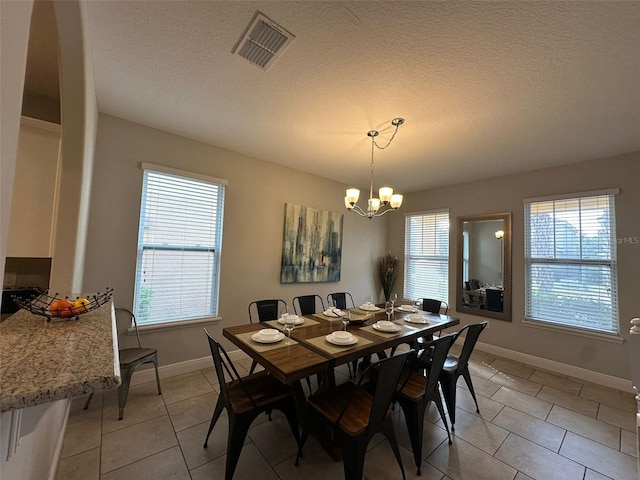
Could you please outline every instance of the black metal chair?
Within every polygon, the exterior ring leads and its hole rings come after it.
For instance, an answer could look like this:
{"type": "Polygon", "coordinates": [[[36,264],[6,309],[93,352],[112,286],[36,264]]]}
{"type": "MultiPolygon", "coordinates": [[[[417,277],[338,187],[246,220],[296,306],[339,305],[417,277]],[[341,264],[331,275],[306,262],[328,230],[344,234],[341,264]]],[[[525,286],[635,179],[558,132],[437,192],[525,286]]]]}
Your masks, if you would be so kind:
{"type": "Polygon", "coordinates": [[[486,308],[488,311],[499,312],[503,312],[503,290],[487,288],[485,291],[486,295],[486,308]]]}
{"type": "MultiPolygon", "coordinates": [[[[132,312],[127,309],[121,308],[115,308],[116,318],[119,313],[123,314],[127,317],[129,326],[133,325],[136,335],[138,347],[121,349],[118,351],[122,382],[118,389],[119,420],[123,420],[123,413],[127,400],[132,376],[137,367],[146,363],[153,363],[156,377],[158,394],[161,395],[161,387],[159,379],[157,355],[157,349],[153,348],[142,348],[138,328],[135,316],[132,312]]],[[[85,403],[84,410],[88,409],[93,396],[92,392],[85,403]]]]}
{"type": "Polygon", "coordinates": [[[207,448],[208,439],[223,410],[226,409],[228,414],[228,429],[227,452],[225,470],[225,480],[231,480],[234,474],[241,451],[249,428],[251,424],[259,414],[273,410],[281,410],[286,417],[298,445],[300,445],[300,439],[293,391],[287,386],[281,383],[264,371],[244,377],[240,376],[223,347],[205,329],[220,386],[220,392],[205,440],[203,448],[207,448]]]}
{"type": "Polygon", "coordinates": [[[324,311],[325,309],[324,303],[322,297],[316,294],[297,296],[293,298],[293,302],[295,313],[302,316],[314,314],[318,312],[317,306],[319,301],[321,308],[320,312],[324,311]]]}
{"type": "Polygon", "coordinates": [[[448,312],[448,303],[445,301],[435,299],[423,298],[421,300],[422,306],[422,310],[431,313],[440,314],[444,304],[444,310],[443,314],[446,315],[448,312]]]}
{"type": "MultiPolygon", "coordinates": [[[[253,323],[252,309],[257,316],[259,322],[264,322],[278,319],[282,313],[288,312],[288,305],[283,299],[265,299],[263,300],[254,301],[249,304],[248,309],[250,323],[253,323]]],[[[257,361],[253,360],[250,368],[249,373],[253,373],[257,365],[257,361]]]]}
{"type": "Polygon", "coordinates": [[[477,413],[479,413],[479,409],[468,366],[468,361],[478,339],[488,322],[485,321],[480,323],[468,325],[463,328],[457,333],[458,337],[465,333],[465,340],[459,357],[452,355],[448,355],[446,360],[440,377],[440,381],[453,430],[455,428],[455,419],[456,387],[458,378],[462,375],[466,383],[476,405],[477,413]]]}
{"type": "Polygon", "coordinates": [[[341,448],[342,452],[345,480],[362,480],[364,463],[368,443],[375,433],[381,433],[387,438],[402,472],[402,479],[406,478],[396,438],[389,407],[401,373],[408,359],[413,356],[415,351],[411,350],[402,354],[384,359],[370,366],[363,375],[357,385],[352,382],[348,382],[328,391],[310,396],[305,417],[302,438],[295,464],[297,466],[310,429],[317,425],[327,426],[331,428],[332,437],[341,448]],[[377,374],[373,395],[361,387],[361,383],[374,366],[377,374]]]}
{"type": "Polygon", "coordinates": [[[331,299],[333,300],[336,308],[343,310],[349,308],[355,308],[355,304],[351,294],[348,292],[338,292],[334,293],[330,293],[327,297],[327,300],[329,304],[331,299]],[[349,306],[347,302],[348,297],[350,304],[349,306]]]}
{"type": "Polygon", "coordinates": [[[248,307],[250,323],[253,323],[254,317],[257,313],[257,318],[259,322],[263,322],[278,319],[283,312],[284,314],[288,307],[287,303],[281,299],[266,299],[251,302],[248,307]],[[251,314],[253,310],[254,315],[251,314]]]}
{"type": "Polygon", "coordinates": [[[398,385],[396,394],[394,398],[400,405],[404,413],[418,475],[421,475],[424,414],[429,403],[433,401],[437,407],[448,435],[449,444],[452,443],[445,412],[440,395],[439,380],[447,355],[451,346],[455,341],[457,334],[450,334],[439,338],[429,343],[412,364],[405,370],[398,385]],[[426,376],[421,373],[426,370],[426,376]]]}

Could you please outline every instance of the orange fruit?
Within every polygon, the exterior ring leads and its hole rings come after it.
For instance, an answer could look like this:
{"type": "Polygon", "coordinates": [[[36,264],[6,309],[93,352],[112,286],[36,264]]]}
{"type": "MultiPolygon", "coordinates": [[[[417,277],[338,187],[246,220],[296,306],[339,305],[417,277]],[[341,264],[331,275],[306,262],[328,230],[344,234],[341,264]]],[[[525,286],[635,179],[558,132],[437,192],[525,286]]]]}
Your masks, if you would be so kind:
{"type": "Polygon", "coordinates": [[[66,299],[57,299],[52,301],[48,308],[53,316],[68,317],[75,315],[72,310],[73,304],[72,302],[66,299]]]}

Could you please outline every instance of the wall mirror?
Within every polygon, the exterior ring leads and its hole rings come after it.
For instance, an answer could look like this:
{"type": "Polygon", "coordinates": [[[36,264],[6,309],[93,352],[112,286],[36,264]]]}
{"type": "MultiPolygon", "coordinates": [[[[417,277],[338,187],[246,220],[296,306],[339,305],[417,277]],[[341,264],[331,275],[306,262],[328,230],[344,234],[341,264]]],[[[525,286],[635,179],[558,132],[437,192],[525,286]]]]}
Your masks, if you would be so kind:
{"type": "Polygon", "coordinates": [[[456,310],[460,312],[507,321],[511,321],[511,213],[481,215],[458,217],[458,264],[456,298],[456,310]]]}

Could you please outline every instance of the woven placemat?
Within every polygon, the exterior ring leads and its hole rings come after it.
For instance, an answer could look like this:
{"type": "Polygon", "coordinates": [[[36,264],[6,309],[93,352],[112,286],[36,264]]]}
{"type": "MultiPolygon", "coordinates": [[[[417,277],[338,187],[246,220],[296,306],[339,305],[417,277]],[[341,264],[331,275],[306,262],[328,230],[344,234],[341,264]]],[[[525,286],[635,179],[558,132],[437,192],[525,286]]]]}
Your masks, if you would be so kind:
{"type": "Polygon", "coordinates": [[[372,326],[367,326],[360,328],[360,330],[380,336],[384,338],[390,338],[399,335],[408,331],[413,330],[403,325],[399,325],[401,330],[394,332],[384,332],[380,330],[376,329],[372,326]]]}
{"type": "Polygon", "coordinates": [[[359,340],[356,344],[350,345],[337,345],[330,343],[326,340],[325,335],[322,336],[309,339],[305,341],[323,350],[328,353],[332,354],[339,353],[343,351],[348,349],[373,343],[372,341],[364,338],[357,335],[353,335],[359,340]]]}
{"type": "MultiPolygon", "coordinates": [[[[304,323],[295,326],[294,329],[304,328],[304,327],[313,325],[317,325],[320,323],[316,321],[305,317],[304,318],[304,323]]],[[[277,321],[279,320],[271,320],[273,321],[262,322],[269,325],[282,331],[285,331],[284,327],[285,326],[277,321]]]]}
{"type": "Polygon", "coordinates": [[[326,321],[330,321],[332,322],[336,321],[340,322],[342,320],[338,317],[334,317],[325,315],[322,313],[320,314],[314,314],[313,316],[317,318],[319,318],[326,321]]]}
{"type": "MultiPolygon", "coordinates": [[[[249,332],[245,333],[236,335],[236,337],[249,346],[254,350],[258,352],[262,352],[282,347],[287,346],[287,338],[275,343],[263,343],[257,342],[251,339],[251,336],[258,332],[249,332]]],[[[299,343],[292,339],[291,339],[291,344],[299,343]]]]}

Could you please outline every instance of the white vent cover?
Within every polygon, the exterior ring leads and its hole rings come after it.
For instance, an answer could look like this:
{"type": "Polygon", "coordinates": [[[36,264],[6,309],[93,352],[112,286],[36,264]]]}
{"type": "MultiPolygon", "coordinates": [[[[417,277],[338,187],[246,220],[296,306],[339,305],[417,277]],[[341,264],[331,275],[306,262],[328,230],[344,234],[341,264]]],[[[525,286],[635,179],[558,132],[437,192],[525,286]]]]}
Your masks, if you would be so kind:
{"type": "Polygon", "coordinates": [[[284,29],[258,11],[257,11],[252,20],[247,27],[243,35],[234,47],[231,53],[236,53],[262,69],[266,70],[284,50],[295,37],[289,32],[284,29]]]}

